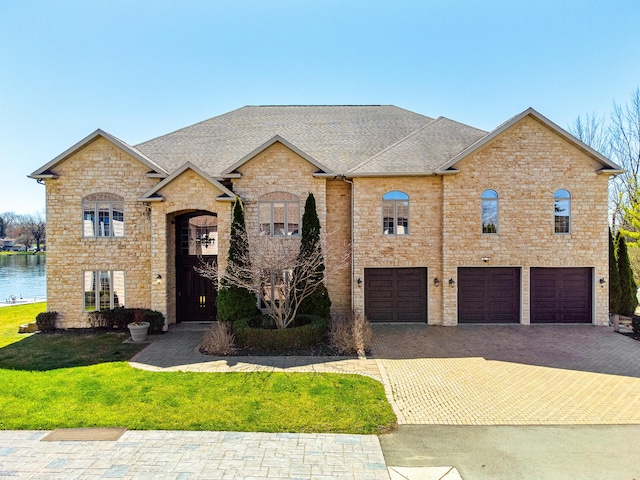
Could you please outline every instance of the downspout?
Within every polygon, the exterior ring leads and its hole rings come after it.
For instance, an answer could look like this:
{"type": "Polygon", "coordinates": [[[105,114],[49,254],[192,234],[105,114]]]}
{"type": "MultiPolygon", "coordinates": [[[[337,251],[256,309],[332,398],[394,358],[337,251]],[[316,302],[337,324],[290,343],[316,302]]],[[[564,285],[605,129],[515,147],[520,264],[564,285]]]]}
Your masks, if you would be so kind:
{"type": "Polygon", "coordinates": [[[351,210],[350,214],[351,218],[351,244],[350,248],[351,250],[350,254],[351,260],[350,276],[351,290],[351,296],[350,300],[351,304],[351,313],[354,309],[354,283],[353,279],[354,265],[354,184],[352,180],[348,180],[343,174],[338,177],[351,186],[351,210]]]}

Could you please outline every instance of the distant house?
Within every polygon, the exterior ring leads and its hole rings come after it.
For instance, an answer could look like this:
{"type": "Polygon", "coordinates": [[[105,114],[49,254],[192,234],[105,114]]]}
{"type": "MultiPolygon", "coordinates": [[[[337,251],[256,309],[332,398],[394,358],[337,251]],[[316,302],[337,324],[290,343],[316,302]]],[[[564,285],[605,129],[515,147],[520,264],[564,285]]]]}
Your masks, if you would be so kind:
{"type": "Polygon", "coordinates": [[[351,246],[351,268],[326,282],[335,309],[364,311],[372,322],[419,322],[437,325],[468,323],[589,323],[604,326],[608,321],[608,260],[607,195],[609,178],[622,169],[532,109],[525,110],[488,133],[443,117],[433,118],[392,106],[248,106],[134,146],[98,129],[30,175],[46,183],[48,256],[47,261],[48,309],[59,312],[61,327],[86,327],[87,312],[119,306],[148,307],[164,312],[169,323],[215,319],[216,290],[193,270],[204,236],[217,239],[205,254],[218,257],[221,269],[225,267],[229,238],[231,204],[237,195],[244,200],[249,234],[285,237],[298,235],[304,202],[310,192],[314,194],[323,232],[334,231],[351,246]]]}
{"type": "Polygon", "coordinates": [[[26,249],[25,245],[16,242],[15,239],[10,239],[6,238],[4,239],[0,239],[0,251],[12,251],[16,252],[21,251],[25,251],[26,249]]]}

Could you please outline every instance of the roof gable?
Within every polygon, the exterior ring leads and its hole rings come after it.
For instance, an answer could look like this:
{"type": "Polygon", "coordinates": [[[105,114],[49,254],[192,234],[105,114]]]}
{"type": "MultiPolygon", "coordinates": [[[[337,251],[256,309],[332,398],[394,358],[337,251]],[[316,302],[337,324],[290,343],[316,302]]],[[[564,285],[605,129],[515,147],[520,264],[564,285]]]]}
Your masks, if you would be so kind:
{"type": "Polygon", "coordinates": [[[140,196],[138,200],[147,202],[154,201],[164,201],[164,197],[159,192],[167,185],[172,182],[180,176],[187,170],[191,170],[206,180],[223,193],[215,199],[221,201],[235,201],[236,195],[221,183],[204,172],[199,168],[188,161],[169,176],[160,182],[141,196],[140,196]]]}
{"type": "Polygon", "coordinates": [[[103,138],[114,145],[119,148],[151,169],[149,175],[164,178],[169,173],[140,151],[124,142],[116,137],[100,129],[98,129],[59,155],[49,162],[32,173],[29,177],[37,179],[50,178],[57,178],[57,175],[51,170],[99,138],[103,138]]]}
{"type": "Polygon", "coordinates": [[[455,171],[455,164],[482,148],[504,132],[513,127],[526,117],[530,117],[549,129],[574,146],[585,153],[603,166],[597,173],[603,173],[616,174],[625,172],[622,168],[569,133],[548,119],[532,108],[529,108],[521,113],[513,117],[477,141],[442,165],[436,170],[436,174],[446,174],[455,171]]]}
{"type": "Polygon", "coordinates": [[[307,161],[318,169],[322,173],[333,173],[329,168],[323,165],[312,157],[279,135],[276,135],[246,155],[229,167],[222,171],[221,176],[224,177],[228,176],[233,177],[237,176],[234,172],[243,165],[276,143],[280,143],[307,161]]]}

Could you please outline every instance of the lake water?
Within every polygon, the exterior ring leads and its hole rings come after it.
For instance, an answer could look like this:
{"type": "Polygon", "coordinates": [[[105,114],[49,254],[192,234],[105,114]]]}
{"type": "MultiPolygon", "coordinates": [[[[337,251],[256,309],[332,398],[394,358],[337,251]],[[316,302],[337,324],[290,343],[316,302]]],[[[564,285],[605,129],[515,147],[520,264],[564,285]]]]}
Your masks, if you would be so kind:
{"type": "Polygon", "coordinates": [[[4,304],[12,296],[16,296],[16,302],[19,303],[21,299],[31,301],[35,299],[43,302],[46,298],[46,278],[45,273],[46,255],[0,255],[0,304],[4,304]]]}

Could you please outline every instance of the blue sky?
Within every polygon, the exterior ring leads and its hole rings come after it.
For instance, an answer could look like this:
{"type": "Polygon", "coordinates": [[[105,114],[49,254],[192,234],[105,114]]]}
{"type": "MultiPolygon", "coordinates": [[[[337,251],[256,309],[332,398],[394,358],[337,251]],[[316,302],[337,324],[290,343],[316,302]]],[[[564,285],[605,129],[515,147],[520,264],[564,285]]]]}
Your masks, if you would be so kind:
{"type": "Polygon", "coordinates": [[[245,105],[276,104],[392,104],[433,117],[442,115],[488,131],[530,106],[565,128],[579,115],[589,112],[609,114],[613,100],[623,104],[640,84],[640,3],[636,0],[586,1],[407,1],[287,0],[179,1],[109,0],[74,1],[2,0],[0,4],[0,212],[32,213],[45,209],[45,188],[26,176],[99,127],[132,145],[245,105]]]}

